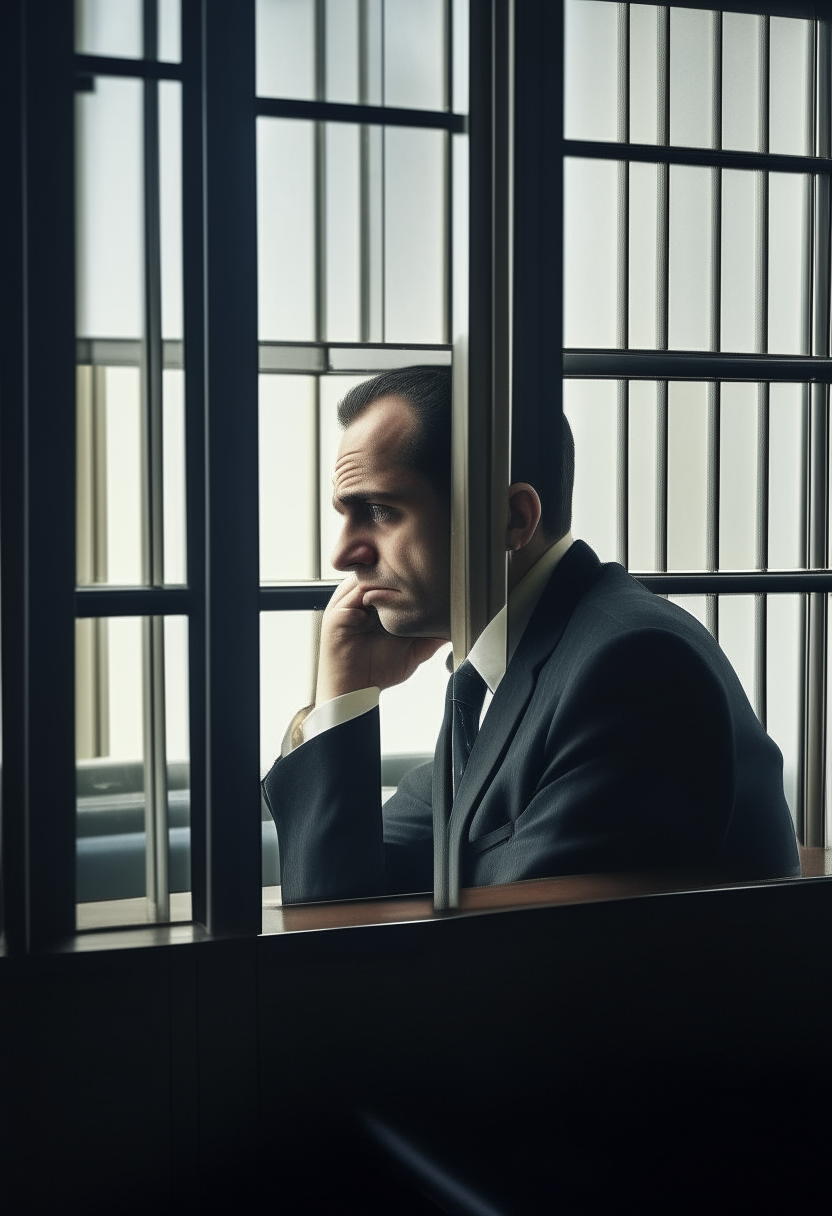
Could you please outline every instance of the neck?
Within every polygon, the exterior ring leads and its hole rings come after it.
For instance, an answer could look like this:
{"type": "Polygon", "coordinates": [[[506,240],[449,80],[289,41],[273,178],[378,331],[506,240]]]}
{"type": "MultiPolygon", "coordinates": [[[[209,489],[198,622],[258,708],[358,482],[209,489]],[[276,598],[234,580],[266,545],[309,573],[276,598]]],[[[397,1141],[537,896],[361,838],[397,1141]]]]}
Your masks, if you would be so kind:
{"type": "Polygon", "coordinates": [[[521,580],[537,562],[543,554],[557,542],[559,538],[553,540],[536,532],[531,540],[521,549],[509,554],[508,558],[507,589],[510,594],[521,580]]]}

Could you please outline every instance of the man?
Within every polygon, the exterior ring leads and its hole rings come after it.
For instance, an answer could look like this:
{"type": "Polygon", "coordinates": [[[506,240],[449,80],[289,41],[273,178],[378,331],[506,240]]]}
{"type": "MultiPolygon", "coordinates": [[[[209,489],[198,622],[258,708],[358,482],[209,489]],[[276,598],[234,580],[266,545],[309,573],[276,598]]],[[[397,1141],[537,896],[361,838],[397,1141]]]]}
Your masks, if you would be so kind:
{"type": "Polygon", "coordinates": [[[509,625],[495,617],[452,682],[434,761],[407,774],[382,810],[380,802],[378,691],[405,680],[450,637],[450,374],[446,369],[416,368],[382,374],[350,391],[338,409],[344,430],[333,478],[333,505],[344,521],[332,564],[347,572],[323,616],[315,708],[297,717],[263,788],[278,830],[284,901],[320,900],[430,889],[434,881],[434,842],[440,906],[455,888],[567,873],[694,867],[733,877],[770,877],[800,872],[793,830],[783,791],[781,754],[758,722],[735,673],[715,641],[690,614],[646,591],[616,563],[605,565],[571,533],[572,438],[564,423],[563,498],[520,481],[509,488],[507,525],[509,625]]]}

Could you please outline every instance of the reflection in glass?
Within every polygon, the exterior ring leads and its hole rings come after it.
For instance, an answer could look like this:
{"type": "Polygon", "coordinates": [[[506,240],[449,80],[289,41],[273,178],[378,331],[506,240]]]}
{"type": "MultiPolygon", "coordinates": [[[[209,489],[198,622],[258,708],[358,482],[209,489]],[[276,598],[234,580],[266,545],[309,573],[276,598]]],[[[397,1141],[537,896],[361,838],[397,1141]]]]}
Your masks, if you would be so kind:
{"type": "Polygon", "coordinates": [[[385,341],[439,343],[446,341],[446,253],[447,239],[445,215],[447,136],[443,132],[402,128],[388,128],[385,132],[385,341]]]}
{"type": "Polygon", "coordinates": [[[656,144],[658,137],[658,14],[656,5],[630,4],[630,139],[633,143],[656,144]]]}
{"type": "Polygon", "coordinates": [[[142,81],[96,77],[94,92],[76,94],[76,142],[77,332],[85,337],[139,338],[143,332],[143,258],[142,81]]]}
{"type": "Polygon", "coordinates": [[[758,414],[758,385],[749,383],[724,383],[721,388],[720,433],[719,552],[719,567],[728,570],[752,570],[757,565],[757,532],[756,527],[758,414]]]}
{"type": "Polygon", "coordinates": [[[259,426],[260,578],[262,582],[319,578],[318,557],[319,536],[316,504],[317,428],[317,398],[315,378],[310,376],[260,375],[259,426]]]}
{"type": "Polygon", "coordinates": [[[758,15],[727,12],[722,15],[722,146],[726,149],[760,151],[760,83],[762,53],[763,18],[758,15]]]}
{"type": "Polygon", "coordinates": [[[573,496],[573,534],[587,541],[596,551],[602,561],[616,560],[616,468],[616,423],[617,385],[615,381],[599,380],[566,380],[564,384],[564,412],[572,427],[575,443],[575,476],[573,496]]]}
{"type": "Polygon", "coordinates": [[[761,270],[757,257],[761,173],[725,169],[722,174],[721,304],[721,350],[733,352],[753,352],[757,350],[757,317],[761,270]]]}
{"type": "Polygon", "coordinates": [[[617,345],[617,241],[618,235],[617,162],[591,159],[564,158],[564,345],[568,347],[591,347],[611,348],[617,345]]]}
{"type": "Polygon", "coordinates": [[[256,0],[256,91],[259,96],[311,100],[315,98],[315,0],[256,0]]]}
{"type": "Polygon", "coordinates": [[[446,58],[445,35],[446,16],[444,0],[384,0],[384,104],[394,107],[437,110],[446,108],[446,58]]]}
{"type": "Polygon", "coordinates": [[[629,171],[629,346],[636,349],[656,348],[657,300],[657,270],[658,174],[657,165],[630,163],[629,171]]]}
{"type": "MultiPolygon", "coordinates": [[[[76,679],[77,827],[77,927],[83,929],[148,922],[146,834],[147,678],[146,666],[147,622],[137,618],[95,618],[76,621],[76,679]]],[[[161,788],[166,789],[168,837],[167,863],[171,920],[190,920],[190,830],[188,696],[188,630],[186,618],[165,618],[161,631],[163,650],[163,688],[155,690],[155,700],[164,715],[164,755],[158,753],[167,773],[161,788]]]]}
{"type": "Polygon", "coordinates": [[[668,389],[668,514],[667,523],[668,569],[678,571],[704,569],[706,556],[707,483],[707,385],[701,382],[670,382],[668,389]]]}
{"type": "Polygon", "coordinates": [[[670,247],[669,270],[669,344],[671,348],[687,350],[706,350],[710,347],[711,312],[712,169],[672,164],[670,168],[670,247]]]}
{"type": "MultiPolygon", "coordinates": [[[[75,0],[75,48],[78,53],[117,57],[141,58],[143,54],[142,19],[142,0],[75,0]]],[[[162,3],[162,10],[170,9],[172,5],[162,3]]],[[[166,11],[165,24],[170,19],[166,11]]]]}
{"type": "Polygon", "coordinates": [[[770,353],[789,354],[808,354],[809,269],[809,217],[810,211],[809,178],[804,175],[769,173],[769,280],[768,349],[770,353]]]}
{"type": "Polygon", "coordinates": [[[591,140],[614,141],[618,140],[618,42],[619,4],[602,2],[588,4],[577,0],[567,0],[564,11],[565,37],[564,131],[566,138],[591,140]]]}
{"type": "Polygon", "coordinates": [[[316,338],[315,169],[314,123],[303,121],[261,118],[257,121],[258,207],[258,300],[259,334],[261,340],[307,340],[316,338]]]}
{"type": "Polygon", "coordinates": [[[770,20],[770,127],[769,150],[773,153],[811,155],[812,107],[811,99],[813,38],[811,21],[773,16],[770,20]]]}

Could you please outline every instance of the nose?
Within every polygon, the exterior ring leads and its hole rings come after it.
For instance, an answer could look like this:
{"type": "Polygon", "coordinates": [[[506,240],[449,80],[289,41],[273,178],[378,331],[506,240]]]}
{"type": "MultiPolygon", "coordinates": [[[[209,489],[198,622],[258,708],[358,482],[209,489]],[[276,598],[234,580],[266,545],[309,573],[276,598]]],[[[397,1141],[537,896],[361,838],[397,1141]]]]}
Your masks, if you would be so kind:
{"type": "Polygon", "coordinates": [[[347,525],[342,530],[331,557],[331,564],[336,570],[348,571],[360,567],[373,567],[377,561],[377,553],[375,547],[363,537],[352,532],[347,525]]]}

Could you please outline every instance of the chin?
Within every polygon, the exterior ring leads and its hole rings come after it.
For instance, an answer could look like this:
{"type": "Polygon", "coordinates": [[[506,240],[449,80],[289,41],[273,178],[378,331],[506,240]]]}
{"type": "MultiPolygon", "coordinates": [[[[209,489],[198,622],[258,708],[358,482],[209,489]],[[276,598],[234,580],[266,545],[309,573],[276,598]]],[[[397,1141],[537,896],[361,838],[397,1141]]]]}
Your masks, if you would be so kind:
{"type": "Polygon", "coordinates": [[[381,625],[387,633],[397,637],[428,638],[442,638],[450,641],[450,630],[448,624],[443,625],[437,622],[428,620],[415,614],[411,616],[406,613],[384,610],[380,610],[378,614],[381,625]]]}

